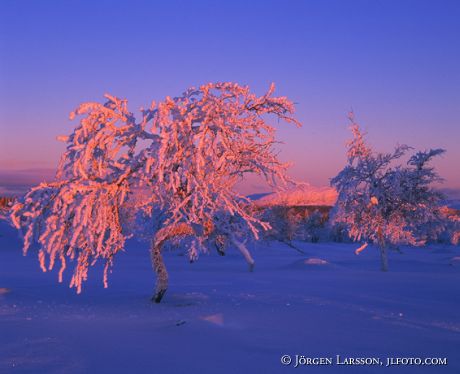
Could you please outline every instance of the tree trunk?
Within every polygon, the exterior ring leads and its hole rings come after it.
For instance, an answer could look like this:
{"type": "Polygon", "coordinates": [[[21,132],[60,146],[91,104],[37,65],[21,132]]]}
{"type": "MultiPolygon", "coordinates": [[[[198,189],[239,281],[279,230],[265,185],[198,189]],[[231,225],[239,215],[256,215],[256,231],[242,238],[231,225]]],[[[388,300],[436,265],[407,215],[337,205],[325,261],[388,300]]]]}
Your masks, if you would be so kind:
{"type": "Polygon", "coordinates": [[[164,263],[161,252],[163,241],[158,241],[152,240],[151,249],[151,257],[152,265],[157,277],[155,292],[154,296],[152,297],[152,301],[159,303],[162,299],[168,287],[168,275],[167,270],[164,263]]]}
{"type": "Polygon", "coordinates": [[[380,249],[381,265],[381,270],[385,272],[388,271],[388,262],[387,249],[384,245],[380,245],[380,249]]]}
{"type": "Polygon", "coordinates": [[[251,255],[249,251],[246,247],[244,243],[236,239],[234,235],[230,236],[232,242],[233,242],[239,251],[241,252],[249,266],[249,271],[252,272],[254,268],[255,264],[255,262],[251,255]]]}
{"type": "Polygon", "coordinates": [[[181,237],[189,235],[194,235],[193,229],[188,225],[184,223],[179,223],[179,224],[167,226],[159,230],[156,234],[151,243],[151,259],[153,268],[157,276],[156,288],[154,296],[152,297],[152,301],[159,303],[162,299],[168,287],[168,273],[164,263],[161,251],[165,242],[174,237],[181,237]]]}
{"type": "Polygon", "coordinates": [[[382,233],[380,228],[378,231],[378,237],[380,254],[381,262],[381,270],[387,273],[388,269],[388,261],[387,248],[386,248],[382,233]]]}

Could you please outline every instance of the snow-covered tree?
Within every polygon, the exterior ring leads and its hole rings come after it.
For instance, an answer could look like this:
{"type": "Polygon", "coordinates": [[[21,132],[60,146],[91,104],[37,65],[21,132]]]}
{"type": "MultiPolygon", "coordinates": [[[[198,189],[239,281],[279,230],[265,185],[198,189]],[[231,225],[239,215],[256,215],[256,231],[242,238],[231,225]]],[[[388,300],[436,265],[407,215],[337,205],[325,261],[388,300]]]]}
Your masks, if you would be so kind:
{"type": "Polygon", "coordinates": [[[161,254],[163,245],[169,240],[187,237],[191,240],[189,255],[191,260],[195,260],[200,252],[213,245],[223,252],[224,245],[232,245],[241,251],[252,269],[254,262],[245,245],[245,240],[251,236],[257,239],[259,231],[270,227],[248,208],[249,200],[235,191],[235,184],[247,173],[258,173],[273,187],[287,183],[286,170],[288,165],[280,162],[274,150],[275,128],[267,122],[269,117],[300,125],[293,117],[294,105],[285,97],[274,97],[274,84],[265,95],[258,97],[247,88],[234,83],[210,83],[197,88],[191,88],[179,97],[173,98],[168,97],[157,105],[153,102],[149,109],[141,109],[142,117],[138,122],[128,109],[127,101],[108,95],[106,104],[89,103],[81,104],[71,116],[84,116],[71,135],[58,138],[68,144],[54,182],[41,184],[34,188],[13,206],[11,216],[13,224],[24,233],[24,254],[36,242],[39,247],[38,254],[42,270],[52,269],[56,260],[61,261],[60,280],[69,260],[76,260],[71,285],[81,292],[82,282],[87,279],[88,268],[99,259],[105,261],[104,283],[107,287],[107,275],[115,256],[124,246],[125,241],[141,224],[143,235],[151,239],[151,257],[157,280],[154,300],[159,302],[167,288],[168,276],[161,254]]]}
{"type": "Polygon", "coordinates": [[[356,252],[357,254],[366,247],[368,243],[376,243],[380,250],[382,271],[388,271],[387,245],[409,244],[414,245],[423,245],[427,239],[424,227],[439,219],[439,206],[443,195],[432,188],[432,183],[440,180],[434,169],[428,165],[432,158],[445,152],[441,149],[433,149],[417,152],[409,158],[406,165],[397,163],[411,148],[404,145],[398,145],[392,153],[375,153],[366,143],[363,136],[351,113],[350,118],[353,138],[348,144],[348,165],[331,180],[331,185],[337,189],[339,195],[332,219],[333,223],[345,224],[351,239],[365,242],[356,252]]]}
{"type": "Polygon", "coordinates": [[[321,238],[324,234],[325,228],[324,228],[327,221],[327,216],[319,210],[315,209],[308,217],[306,217],[303,229],[303,235],[305,238],[313,243],[319,242],[321,238]]]}
{"type": "Polygon", "coordinates": [[[440,208],[440,213],[443,219],[444,224],[441,229],[445,229],[440,233],[442,234],[435,238],[444,242],[449,242],[454,245],[458,245],[460,242],[460,215],[458,210],[450,208],[446,206],[440,208]]]}

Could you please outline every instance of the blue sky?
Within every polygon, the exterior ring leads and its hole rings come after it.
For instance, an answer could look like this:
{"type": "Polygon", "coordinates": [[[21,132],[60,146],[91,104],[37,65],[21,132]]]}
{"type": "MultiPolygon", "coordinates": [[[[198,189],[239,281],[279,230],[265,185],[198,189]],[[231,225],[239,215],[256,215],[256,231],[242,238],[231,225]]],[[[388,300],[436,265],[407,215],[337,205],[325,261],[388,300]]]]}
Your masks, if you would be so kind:
{"type": "MultiPolygon", "coordinates": [[[[444,147],[448,153],[435,164],[446,181],[446,187],[460,188],[459,147],[460,123],[460,1],[157,1],[5,1],[0,4],[0,175],[8,175],[8,184],[16,170],[26,169],[39,178],[48,178],[47,170],[54,169],[64,146],[55,140],[56,135],[69,133],[74,124],[68,120],[68,114],[81,102],[101,99],[105,92],[128,99],[133,111],[155,99],[178,95],[188,87],[211,81],[234,81],[248,85],[257,93],[262,94],[273,80],[279,94],[287,96],[297,103],[297,116],[303,124],[302,130],[279,125],[279,138],[286,143],[280,147],[282,159],[293,161],[292,176],[315,185],[325,185],[345,163],[345,142],[348,136],[346,114],[352,108],[376,150],[389,150],[396,143],[405,143],[417,148],[444,147]]],[[[262,188],[248,181],[248,191],[257,192],[262,188]]]]}

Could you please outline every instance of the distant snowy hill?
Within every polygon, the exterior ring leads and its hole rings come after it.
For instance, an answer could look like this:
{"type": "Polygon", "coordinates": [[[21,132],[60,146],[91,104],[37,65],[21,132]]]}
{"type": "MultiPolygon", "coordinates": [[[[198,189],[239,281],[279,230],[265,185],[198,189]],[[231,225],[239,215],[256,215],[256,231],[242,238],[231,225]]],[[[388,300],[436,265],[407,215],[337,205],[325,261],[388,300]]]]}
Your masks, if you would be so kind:
{"type": "Polygon", "coordinates": [[[292,206],[309,206],[313,205],[317,206],[320,205],[333,206],[337,198],[337,193],[334,188],[326,187],[318,188],[316,187],[308,186],[295,189],[287,192],[266,194],[255,200],[257,205],[262,206],[271,206],[275,205],[292,206]]]}

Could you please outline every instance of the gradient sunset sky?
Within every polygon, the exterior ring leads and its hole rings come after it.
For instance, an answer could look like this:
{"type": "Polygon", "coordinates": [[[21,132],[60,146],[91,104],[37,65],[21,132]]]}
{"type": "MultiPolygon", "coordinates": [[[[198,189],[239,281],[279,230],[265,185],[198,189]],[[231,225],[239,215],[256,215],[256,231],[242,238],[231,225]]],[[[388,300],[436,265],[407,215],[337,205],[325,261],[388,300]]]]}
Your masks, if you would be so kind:
{"type": "MultiPolygon", "coordinates": [[[[275,82],[278,94],[287,96],[296,103],[297,117],[304,124],[301,129],[279,124],[279,139],[286,143],[280,147],[282,160],[294,161],[291,176],[318,186],[326,185],[345,163],[345,142],[349,138],[347,114],[352,107],[357,120],[368,133],[368,139],[377,151],[391,150],[396,143],[404,143],[419,149],[438,147],[447,148],[447,154],[435,162],[447,188],[460,188],[460,1],[215,1],[43,1],[4,0],[0,6],[0,193],[11,191],[36,180],[49,178],[65,146],[55,140],[57,135],[69,133],[75,124],[67,116],[80,102],[101,100],[106,92],[129,100],[131,111],[167,96],[177,96],[188,87],[212,81],[232,81],[249,85],[257,94],[263,94],[271,82],[275,82]]],[[[250,180],[245,187],[248,192],[262,192],[263,188],[250,180]]]]}

